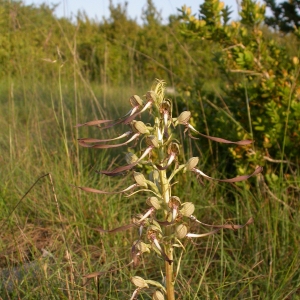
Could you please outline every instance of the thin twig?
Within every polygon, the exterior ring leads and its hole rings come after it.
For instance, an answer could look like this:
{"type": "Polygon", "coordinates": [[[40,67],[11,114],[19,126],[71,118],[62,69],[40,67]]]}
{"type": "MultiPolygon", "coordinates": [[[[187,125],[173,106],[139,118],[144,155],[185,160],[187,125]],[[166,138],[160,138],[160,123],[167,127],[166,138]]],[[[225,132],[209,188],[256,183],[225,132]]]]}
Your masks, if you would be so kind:
{"type": "Polygon", "coordinates": [[[4,223],[6,223],[17,208],[23,200],[30,192],[34,186],[38,183],[39,180],[49,175],[49,173],[46,174],[41,176],[31,185],[31,186],[27,191],[21,198],[14,207],[10,214],[8,216],[3,222],[4,223]]]}

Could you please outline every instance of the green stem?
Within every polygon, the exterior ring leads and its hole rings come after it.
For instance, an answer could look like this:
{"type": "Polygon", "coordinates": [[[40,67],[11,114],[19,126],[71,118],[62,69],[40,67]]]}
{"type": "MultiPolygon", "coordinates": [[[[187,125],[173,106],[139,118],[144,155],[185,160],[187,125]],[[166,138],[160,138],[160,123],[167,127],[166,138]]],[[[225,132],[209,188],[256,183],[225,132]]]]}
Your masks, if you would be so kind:
{"type": "MultiPolygon", "coordinates": [[[[175,300],[174,282],[173,271],[173,263],[169,264],[166,260],[165,264],[166,280],[167,300],[175,300]]],[[[169,182],[166,175],[166,171],[165,170],[161,170],[160,172],[159,170],[160,176],[161,192],[165,203],[169,203],[169,202],[171,195],[169,182]]],[[[169,259],[173,261],[173,247],[171,241],[165,245],[165,252],[169,259]]],[[[168,227],[166,229],[165,236],[168,237],[171,235],[171,229],[172,228],[168,227]]]]}
{"type": "MultiPolygon", "coordinates": [[[[174,282],[173,279],[173,263],[169,264],[166,260],[165,265],[166,277],[166,281],[167,299],[170,300],[175,300],[174,282]]],[[[173,260],[173,249],[172,245],[169,245],[165,247],[167,256],[169,257],[169,259],[173,260]]]]}

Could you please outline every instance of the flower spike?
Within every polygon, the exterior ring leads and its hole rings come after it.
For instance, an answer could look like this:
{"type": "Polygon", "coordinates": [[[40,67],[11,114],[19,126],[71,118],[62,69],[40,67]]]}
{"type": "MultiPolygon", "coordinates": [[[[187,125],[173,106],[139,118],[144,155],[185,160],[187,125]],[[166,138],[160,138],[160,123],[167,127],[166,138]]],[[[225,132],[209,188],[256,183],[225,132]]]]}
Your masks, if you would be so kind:
{"type": "MultiPolygon", "coordinates": [[[[254,222],[252,217],[244,225],[228,223],[221,225],[212,225],[201,222],[194,215],[195,207],[188,195],[183,196],[182,200],[178,197],[173,195],[173,186],[182,180],[173,178],[179,174],[190,171],[194,173],[199,181],[203,178],[232,183],[242,181],[262,172],[262,167],[257,167],[252,174],[239,176],[227,179],[216,179],[209,176],[196,167],[199,163],[199,157],[190,157],[186,163],[185,158],[180,155],[182,144],[175,138],[179,135],[175,131],[178,125],[183,125],[184,132],[191,138],[196,139],[200,136],[216,142],[241,146],[251,144],[253,140],[232,141],[221,138],[203,134],[197,130],[190,124],[191,116],[191,111],[184,111],[176,118],[172,118],[173,108],[172,101],[164,97],[165,83],[162,81],[158,81],[155,88],[146,93],[144,102],[137,94],[129,98],[131,109],[123,116],[114,120],[97,120],[76,125],[76,127],[87,126],[94,126],[102,130],[121,124],[130,126],[129,131],[110,138],[83,138],[77,139],[80,145],[87,148],[104,149],[115,148],[128,145],[140,146],[137,151],[128,150],[125,155],[126,165],[115,167],[111,170],[102,170],[96,172],[109,176],[125,175],[129,172],[133,174],[134,183],[120,191],[109,192],[87,187],[77,187],[84,191],[99,194],[122,194],[126,198],[137,194],[142,197],[135,197],[139,202],[144,195],[146,204],[150,206],[141,213],[134,213],[130,223],[113,229],[93,228],[99,233],[116,233],[133,228],[137,231],[137,238],[131,246],[131,265],[135,268],[139,266],[144,253],[154,252],[164,260],[165,271],[163,275],[164,279],[163,284],[150,279],[144,279],[138,276],[133,276],[130,281],[136,286],[130,300],[135,300],[144,289],[149,289],[153,299],[163,300],[166,294],[168,299],[175,299],[174,285],[179,271],[181,256],[174,255],[175,248],[180,247],[185,250],[185,243],[181,243],[181,238],[193,243],[193,238],[200,238],[212,235],[224,229],[238,230],[254,222]],[[198,233],[189,231],[189,224],[206,226],[204,231],[198,233]],[[135,120],[146,110],[150,111],[150,121],[135,120]],[[177,259],[178,264],[177,270],[174,270],[173,258],[177,259]],[[174,163],[174,167],[170,166],[174,163]]],[[[104,272],[96,272],[89,274],[89,278],[100,276],[104,272]]],[[[125,181],[129,178],[125,177],[125,181]]]]}

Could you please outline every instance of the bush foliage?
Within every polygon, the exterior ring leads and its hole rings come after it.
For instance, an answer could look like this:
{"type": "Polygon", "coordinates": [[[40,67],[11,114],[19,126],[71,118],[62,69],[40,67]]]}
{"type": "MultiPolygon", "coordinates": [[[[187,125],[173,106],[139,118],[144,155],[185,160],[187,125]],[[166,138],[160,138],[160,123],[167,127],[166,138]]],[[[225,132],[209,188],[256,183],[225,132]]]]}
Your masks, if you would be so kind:
{"type": "MultiPolygon", "coordinates": [[[[184,22],[184,33],[190,39],[205,40],[210,43],[218,44],[219,50],[214,52],[214,58],[219,68],[222,80],[222,92],[217,102],[214,95],[204,94],[203,98],[209,103],[213,103],[219,108],[213,119],[208,119],[208,127],[215,134],[229,127],[230,119],[236,120],[236,129],[229,132],[236,138],[253,138],[256,142],[256,149],[243,153],[240,148],[232,148],[231,152],[234,158],[240,159],[244,157],[253,164],[267,165],[267,172],[274,172],[274,167],[269,164],[286,163],[290,167],[295,164],[299,164],[299,157],[298,150],[300,146],[299,123],[300,112],[299,63],[297,46],[299,43],[295,36],[282,36],[278,33],[271,31],[264,25],[265,15],[265,6],[250,0],[241,1],[240,21],[227,22],[228,8],[223,8],[223,3],[217,0],[206,0],[200,7],[200,13],[197,19],[186,6],[182,11],[182,18],[184,22]],[[296,48],[290,49],[286,43],[293,43],[296,48]]],[[[201,90],[201,86],[195,86],[196,90],[201,90]]],[[[203,122],[199,122],[198,126],[204,126],[203,122]]],[[[198,106],[200,102],[195,102],[194,106],[198,106]]]]}

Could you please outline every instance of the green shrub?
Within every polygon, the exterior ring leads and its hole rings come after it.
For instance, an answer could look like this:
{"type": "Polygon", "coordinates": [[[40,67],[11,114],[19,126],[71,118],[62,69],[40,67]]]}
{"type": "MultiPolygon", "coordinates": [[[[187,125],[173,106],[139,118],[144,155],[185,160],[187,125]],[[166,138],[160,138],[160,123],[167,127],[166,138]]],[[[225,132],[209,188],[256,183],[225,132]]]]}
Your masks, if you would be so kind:
{"type": "MultiPolygon", "coordinates": [[[[219,50],[214,51],[214,59],[217,63],[222,81],[220,94],[203,92],[201,98],[197,96],[197,100],[188,104],[197,110],[199,115],[203,115],[199,101],[204,101],[204,110],[206,114],[206,124],[204,118],[195,120],[196,126],[208,126],[211,135],[218,135],[220,131],[230,128],[229,122],[231,122],[233,130],[229,130],[232,139],[251,138],[255,140],[255,151],[243,150],[239,147],[231,148],[231,156],[241,162],[242,156],[255,165],[266,165],[267,173],[274,172],[279,163],[286,163],[290,167],[294,164],[299,164],[300,130],[300,113],[299,60],[296,52],[290,49],[289,43],[299,45],[294,36],[281,37],[267,28],[263,24],[265,17],[265,6],[250,0],[242,1],[239,21],[233,21],[228,25],[228,17],[229,9],[224,7],[223,3],[217,0],[206,0],[200,7],[200,13],[197,19],[192,14],[189,8],[182,7],[183,31],[186,36],[191,39],[206,40],[213,44],[218,44],[219,50]]],[[[195,92],[201,90],[202,85],[194,85],[195,92]]]]}

